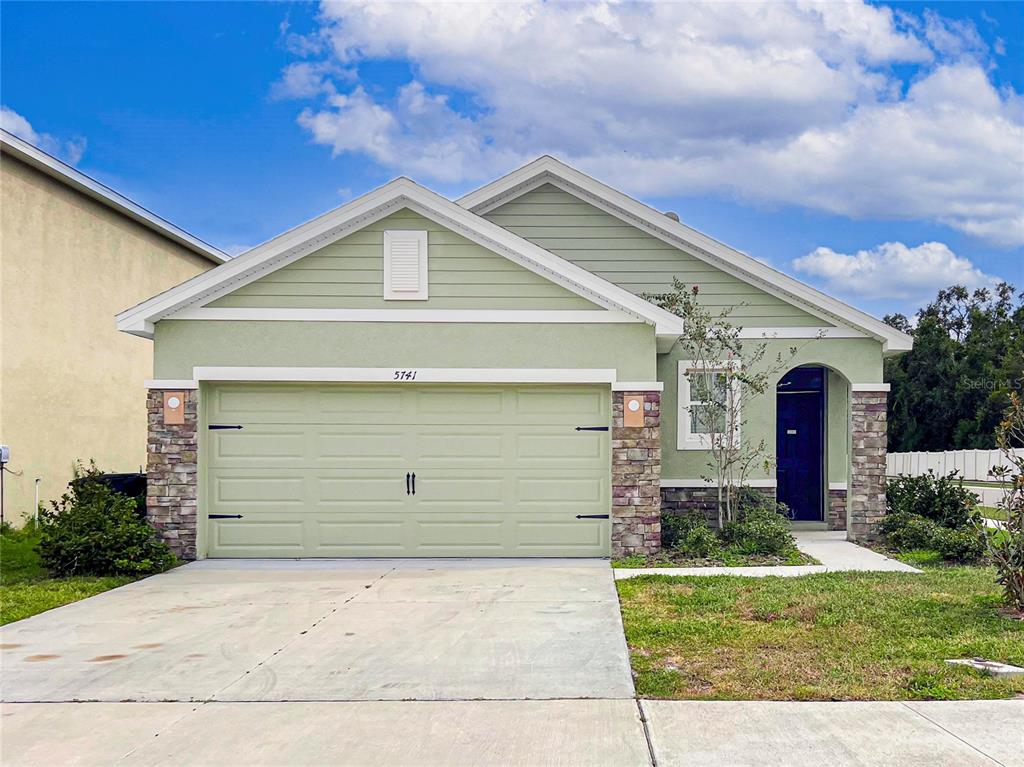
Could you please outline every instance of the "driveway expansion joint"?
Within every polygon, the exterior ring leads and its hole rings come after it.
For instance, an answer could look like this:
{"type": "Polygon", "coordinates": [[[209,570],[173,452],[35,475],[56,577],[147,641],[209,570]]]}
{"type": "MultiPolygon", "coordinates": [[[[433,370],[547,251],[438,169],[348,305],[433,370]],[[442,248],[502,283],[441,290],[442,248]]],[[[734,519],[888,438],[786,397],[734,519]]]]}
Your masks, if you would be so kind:
{"type": "Polygon", "coordinates": [[[901,705],[916,715],[920,717],[948,735],[967,746],[971,749],[1000,767],[1008,767],[1004,763],[996,759],[983,751],[973,744],[960,737],[912,706],[910,701],[901,701],[901,705]]]}
{"type": "Polygon", "coordinates": [[[227,683],[207,697],[202,702],[213,702],[218,700],[217,696],[225,690],[236,684],[247,676],[256,671],[290,646],[301,637],[306,635],[331,615],[366,591],[374,586],[390,574],[395,572],[395,568],[391,568],[372,580],[369,584],[364,585],[362,591],[357,591],[340,602],[328,602],[334,606],[318,618],[306,629],[297,633],[279,647],[236,678],[227,683]]]}

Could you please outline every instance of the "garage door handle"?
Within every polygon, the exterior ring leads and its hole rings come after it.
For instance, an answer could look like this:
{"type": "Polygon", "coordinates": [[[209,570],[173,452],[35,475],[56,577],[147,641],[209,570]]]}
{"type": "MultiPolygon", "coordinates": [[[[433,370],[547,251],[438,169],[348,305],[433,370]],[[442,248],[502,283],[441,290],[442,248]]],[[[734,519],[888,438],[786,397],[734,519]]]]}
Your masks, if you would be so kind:
{"type": "Polygon", "coordinates": [[[608,519],[610,514],[592,514],[590,515],[576,515],[576,519],[608,519]]]}
{"type": "Polygon", "coordinates": [[[208,519],[241,519],[243,515],[239,514],[207,514],[208,519]]]}
{"type": "Polygon", "coordinates": [[[610,427],[606,426],[578,426],[574,428],[577,431],[608,431],[610,427]]]}
{"type": "Polygon", "coordinates": [[[407,495],[411,495],[411,474],[407,471],[406,478],[406,485],[407,495]]]}

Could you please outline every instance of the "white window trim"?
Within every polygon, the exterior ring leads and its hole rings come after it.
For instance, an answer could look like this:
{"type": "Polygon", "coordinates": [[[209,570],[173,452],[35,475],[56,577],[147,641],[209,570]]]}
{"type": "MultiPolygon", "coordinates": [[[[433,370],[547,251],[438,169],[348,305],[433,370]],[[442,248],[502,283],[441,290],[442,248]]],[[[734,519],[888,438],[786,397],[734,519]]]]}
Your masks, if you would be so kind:
{"type": "Polygon", "coordinates": [[[383,235],[383,299],[388,300],[413,300],[422,301],[429,299],[428,288],[428,236],[426,230],[384,230],[383,235]],[[395,291],[391,285],[391,266],[392,243],[401,240],[415,240],[418,245],[419,261],[418,265],[419,279],[419,289],[415,291],[395,291]]]}
{"type": "MultiPolygon", "coordinates": [[[[694,360],[679,360],[677,374],[677,450],[709,450],[712,446],[712,440],[711,435],[703,434],[692,434],[691,429],[692,416],[690,410],[691,401],[690,396],[690,383],[686,372],[699,366],[694,360]]],[[[731,368],[735,370],[740,366],[738,361],[717,363],[713,368],[708,368],[706,372],[723,371],[731,368]]],[[[735,441],[740,439],[740,430],[737,425],[734,436],[735,441]]],[[[731,385],[738,392],[739,382],[733,378],[731,385]]],[[[737,412],[737,418],[741,418],[741,412],[737,412]]],[[[739,397],[734,398],[739,404],[739,397]]]]}

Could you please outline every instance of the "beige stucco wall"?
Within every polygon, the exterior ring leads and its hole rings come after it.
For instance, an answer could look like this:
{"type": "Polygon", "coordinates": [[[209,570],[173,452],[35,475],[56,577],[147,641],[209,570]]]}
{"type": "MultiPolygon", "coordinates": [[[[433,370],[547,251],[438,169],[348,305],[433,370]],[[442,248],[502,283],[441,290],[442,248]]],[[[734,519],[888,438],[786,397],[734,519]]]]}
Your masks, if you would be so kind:
{"type": "Polygon", "coordinates": [[[73,461],[93,459],[106,471],[137,471],[146,459],[146,377],[152,377],[152,342],[116,331],[114,314],[211,267],[215,264],[5,154],[0,162],[0,442],[11,446],[12,456],[5,479],[5,517],[14,520],[33,511],[35,478],[40,478],[40,499],[59,498],[72,474],[73,461]]]}

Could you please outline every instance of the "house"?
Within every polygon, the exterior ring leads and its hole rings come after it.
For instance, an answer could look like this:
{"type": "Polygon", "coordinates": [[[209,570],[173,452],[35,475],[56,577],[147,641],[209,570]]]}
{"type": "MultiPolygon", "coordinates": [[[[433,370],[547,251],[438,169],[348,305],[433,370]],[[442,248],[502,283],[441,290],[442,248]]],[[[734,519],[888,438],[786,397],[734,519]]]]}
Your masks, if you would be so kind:
{"type": "Polygon", "coordinates": [[[670,287],[674,276],[699,286],[703,301],[736,309],[745,336],[779,349],[800,346],[776,393],[746,402],[744,438],[778,444],[779,470],[760,473],[749,483],[794,505],[798,518],[822,520],[858,539],[872,538],[884,509],[885,410],[882,358],[910,349],[911,339],[876,319],[772,269],[550,157],[543,157],[453,202],[407,179],[398,179],[118,315],[119,329],[154,341],[154,379],[149,381],[149,516],[183,557],[602,556],[649,552],[660,547],[660,511],[703,505],[714,492],[703,479],[708,457],[700,427],[691,423],[686,359],[677,342],[682,320],[641,297],[670,287]]]}
{"type": "Polygon", "coordinates": [[[152,374],[151,343],[118,332],[111,317],[117,310],[227,261],[224,254],[78,171],[7,132],[0,132],[0,405],[0,442],[10,446],[11,458],[4,476],[4,519],[15,522],[33,515],[37,504],[61,496],[71,478],[75,461],[95,459],[101,468],[111,471],[138,471],[146,459],[145,378],[152,374]]]}

